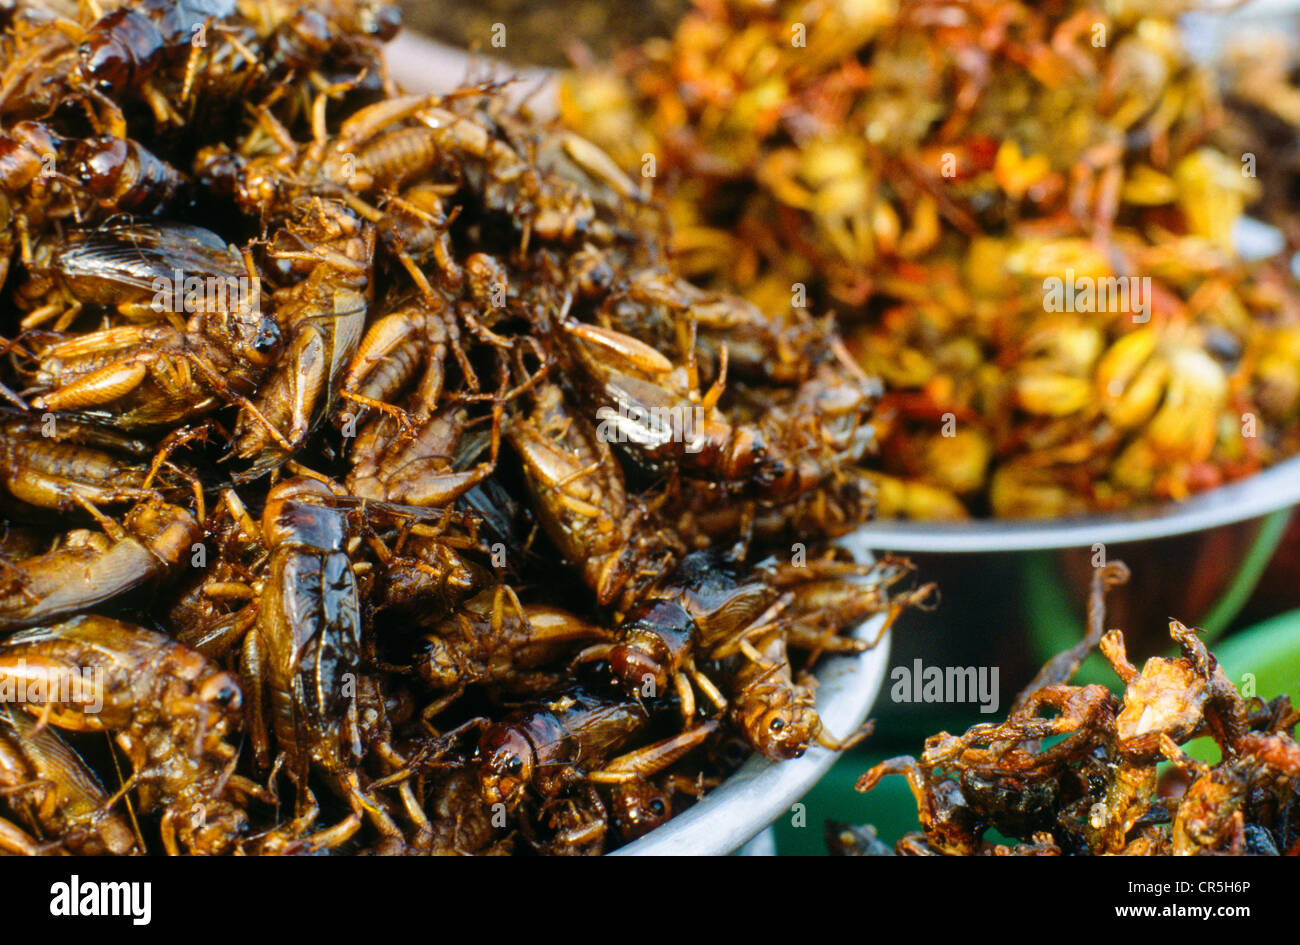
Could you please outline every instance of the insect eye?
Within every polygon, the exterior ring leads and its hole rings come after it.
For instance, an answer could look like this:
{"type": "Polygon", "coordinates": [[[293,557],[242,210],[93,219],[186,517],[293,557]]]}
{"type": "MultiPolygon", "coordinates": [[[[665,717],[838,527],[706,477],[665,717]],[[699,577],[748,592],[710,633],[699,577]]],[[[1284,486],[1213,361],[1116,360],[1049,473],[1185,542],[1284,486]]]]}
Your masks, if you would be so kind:
{"type": "Polygon", "coordinates": [[[368,12],[365,24],[365,29],[382,41],[387,41],[395,35],[400,28],[401,23],[399,10],[386,4],[368,12]]]}
{"type": "Polygon", "coordinates": [[[656,817],[663,816],[666,810],[664,802],[657,798],[650,802],[649,807],[650,810],[656,817]]]}
{"type": "Polygon", "coordinates": [[[272,323],[260,326],[254,337],[252,344],[253,349],[260,353],[267,353],[275,349],[280,341],[280,333],[278,327],[272,323]]]}
{"type": "Polygon", "coordinates": [[[771,720],[769,727],[772,732],[779,733],[784,730],[785,724],[784,719],[778,717],[771,720]]]}
{"type": "Polygon", "coordinates": [[[522,760],[517,756],[512,756],[504,767],[506,773],[512,776],[517,776],[522,772],[523,766],[522,760]]]}
{"type": "Polygon", "coordinates": [[[203,702],[225,709],[239,706],[241,701],[241,692],[236,682],[231,679],[228,675],[223,673],[209,679],[197,693],[198,699],[203,702]]]}

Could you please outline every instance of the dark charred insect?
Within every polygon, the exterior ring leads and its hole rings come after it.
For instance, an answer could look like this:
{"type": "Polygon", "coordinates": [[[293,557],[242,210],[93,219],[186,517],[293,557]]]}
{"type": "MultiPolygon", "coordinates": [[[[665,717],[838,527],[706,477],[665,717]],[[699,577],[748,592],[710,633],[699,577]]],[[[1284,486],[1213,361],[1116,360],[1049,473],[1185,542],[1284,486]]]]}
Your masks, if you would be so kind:
{"type": "Polygon", "coordinates": [[[74,229],[38,244],[30,267],[31,277],[19,290],[19,297],[42,302],[24,317],[23,328],[32,328],[57,318],[56,330],[64,330],[74,321],[83,306],[105,307],[135,322],[160,321],[170,316],[184,323],[187,312],[203,316],[204,327],[215,333],[220,329],[242,356],[263,358],[275,346],[277,327],[258,309],[258,292],[245,259],[215,233],[194,225],[177,223],[127,222],[105,227],[74,229]]]}
{"type": "Polygon", "coordinates": [[[481,737],[476,755],[482,799],[489,804],[503,803],[515,807],[529,790],[546,799],[583,780],[579,763],[593,771],[649,724],[649,717],[636,702],[606,700],[578,691],[533,709],[519,710],[486,730],[481,737]]]}
{"type": "Polygon", "coordinates": [[[186,176],[132,139],[103,136],[79,141],[74,151],[75,171],[86,190],[107,210],[138,214],[156,213],[167,209],[187,182],[186,176]]]}
{"type": "Polygon", "coordinates": [[[361,662],[361,615],[355,574],[348,554],[351,535],[347,511],[330,507],[333,493],[318,480],[300,478],[281,481],[268,496],[262,524],[263,539],[271,555],[255,628],[245,638],[241,665],[249,693],[253,748],[263,762],[269,758],[271,732],[298,794],[299,816],[316,806],[307,783],[308,773],[315,767],[359,815],[368,815],[385,834],[398,832],[379,802],[367,794],[357,769],[370,746],[363,739],[356,698],[361,662]]]}
{"type": "Polygon", "coordinates": [[[873,515],[878,491],[875,482],[863,470],[847,469],[791,501],[768,501],[738,493],[724,484],[698,480],[679,480],[667,497],[664,514],[673,522],[674,529],[688,543],[698,547],[729,540],[738,533],[761,546],[788,546],[795,542],[820,541],[839,537],[850,532],[873,515]]]}
{"type": "Polygon", "coordinates": [[[143,0],[107,13],[90,27],[78,50],[80,69],[87,81],[105,95],[143,88],[159,68],[188,54],[198,29],[212,20],[232,15],[238,9],[235,0],[143,0]]]}
{"type": "Polygon", "coordinates": [[[889,613],[882,634],[897,613],[927,596],[931,589],[891,596],[890,588],[911,570],[907,562],[886,559],[876,565],[859,565],[851,561],[815,560],[797,567],[765,562],[746,580],[741,580],[725,557],[714,551],[692,553],[644,599],[634,606],[618,630],[619,642],[590,648],[580,656],[580,660],[607,659],[615,676],[630,692],[645,697],[676,692],[686,721],[694,717],[696,704],[693,686],[699,687],[718,710],[725,710],[728,702],[716,685],[698,669],[695,662],[724,657],[743,645],[747,636],[777,624],[788,645],[816,652],[860,652],[873,644],[839,635],[877,613],[889,613]]]}
{"type": "MultiPolygon", "coordinates": [[[[304,111],[308,80],[314,92],[322,87],[363,86],[372,94],[382,94],[389,86],[381,77],[380,36],[392,36],[389,30],[375,29],[377,17],[363,12],[368,4],[347,1],[316,4],[310,9],[274,2],[257,2],[226,10],[225,0],[207,0],[198,8],[159,26],[159,33],[165,35],[179,25],[189,27],[185,44],[175,43],[141,89],[161,125],[175,126],[201,141],[229,139],[238,127],[238,118],[246,104],[286,98],[288,114],[304,111]]],[[[349,102],[357,96],[345,94],[343,98],[349,102]]]]}
{"type": "Polygon", "coordinates": [[[618,756],[612,757],[650,723],[646,712],[634,702],[611,702],[576,690],[562,698],[531,709],[519,710],[484,731],[474,755],[483,799],[488,804],[504,803],[509,809],[518,805],[528,793],[545,800],[580,786],[603,783],[613,784],[651,777],[705,742],[717,729],[717,721],[707,721],[677,735],[618,756]]]}
{"type": "MultiPolygon", "coordinates": [[[[279,749],[291,757],[288,769],[297,784],[305,788],[308,767],[316,752],[337,771],[360,761],[359,734],[355,731],[345,746],[336,732],[332,739],[326,729],[330,716],[345,718],[342,673],[360,668],[360,612],[355,580],[346,552],[349,529],[346,512],[330,508],[327,502],[334,494],[322,484],[312,479],[292,479],[279,484],[268,498],[261,531],[271,556],[267,586],[256,632],[247,638],[244,659],[246,676],[264,669],[271,696],[271,717],[279,749]],[[315,673],[330,674],[327,678],[313,678],[315,673]],[[299,629],[310,636],[299,641],[299,629]]],[[[254,730],[254,748],[265,759],[269,750],[268,737],[254,730]]]]}

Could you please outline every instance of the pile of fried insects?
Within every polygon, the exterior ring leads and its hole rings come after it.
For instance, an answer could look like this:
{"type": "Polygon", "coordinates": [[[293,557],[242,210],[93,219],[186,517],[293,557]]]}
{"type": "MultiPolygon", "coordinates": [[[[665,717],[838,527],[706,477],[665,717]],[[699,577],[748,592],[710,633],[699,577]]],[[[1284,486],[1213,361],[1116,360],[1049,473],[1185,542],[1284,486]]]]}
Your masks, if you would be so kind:
{"type": "Polygon", "coordinates": [[[825,544],[870,516],[874,491],[855,466],[874,441],[870,418],[878,387],[845,352],[830,322],[788,305],[777,312],[684,283],[667,255],[665,222],[601,150],[508,108],[499,86],[471,86],[443,96],[401,94],[386,78],[380,48],[400,25],[393,8],[368,0],[142,0],[118,8],[48,0],[5,5],[0,40],[0,195],[3,247],[0,593],[0,852],[85,854],[597,853],[634,839],[694,802],[753,751],[779,760],[860,737],[821,728],[809,669],[820,657],[870,648],[849,631],[925,598],[900,559],[860,564],[825,544]]]}
{"type": "Polygon", "coordinates": [[[1300,296],[1283,255],[1248,263],[1236,253],[1235,228],[1251,205],[1294,237],[1295,145],[1300,107],[1285,48],[1262,57],[1256,45],[1227,59],[1220,74],[1189,55],[1177,18],[1200,3],[1115,0],[697,0],[671,39],[651,39],[609,62],[588,63],[566,81],[561,102],[566,123],[648,177],[668,202],[684,273],[703,286],[733,285],[762,308],[805,294],[815,310],[840,313],[854,356],[888,388],[880,404],[879,515],[917,518],[1055,517],[1183,498],[1244,477],[1300,451],[1300,296]]]}
{"type": "MultiPolygon", "coordinates": [[[[1150,658],[1139,671],[1127,658],[1123,633],[1114,629],[1103,632],[1106,589],[1128,580],[1128,568],[1116,561],[1094,572],[1085,640],[1050,660],[1019,696],[1005,722],[976,725],[959,737],[944,732],[928,738],[920,761],[906,755],[882,762],[859,778],[857,789],[869,792],[885,775],[904,774],[916,802],[922,832],[905,835],[895,846],[897,855],[1300,855],[1300,745],[1293,734],[1300,717],[1287,696],[1243,698],[1194,630],[1173,619],[1169,630],[1181,656],[1150,658]],[[1098,647],[1126,687],[1121,699],[1103,685],[1069,685],[1085,656],[1098,647]],[[1192,758],[1180,746],[1208,735],[1217,746],[1221,760],[1211,765],[1192,758]],[[990,829],[1018,843],[1007,845],[984,839],[990,829]]],[[[872,828],[831,824],[826,831],[832,853],[844,855],[890,855],[872,828]]]]}

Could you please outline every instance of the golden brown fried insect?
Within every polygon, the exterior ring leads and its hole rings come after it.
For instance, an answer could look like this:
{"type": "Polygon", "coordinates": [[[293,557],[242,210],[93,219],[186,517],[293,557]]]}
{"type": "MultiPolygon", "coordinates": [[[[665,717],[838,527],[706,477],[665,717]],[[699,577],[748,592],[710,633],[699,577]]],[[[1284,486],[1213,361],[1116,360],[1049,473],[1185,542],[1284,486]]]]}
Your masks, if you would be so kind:
{"type": "Polygon", "coordinates": [[[0,135],[0,207],[4,208],[0,220],[0,277],[7,277],[15,248],[24,266],[31,266],[33,258],[32,238],[41,226],[55,220],[83,220],[90,214],[90,201],[73,179],[59,168],[66,140],[47,123],[36,121],[18,121],[0,135]]]}
{"type": "Polygon", "coordinates": [[[217,505],[205,520],[201,559],[194,561],[196,573],[193,579],[183,583],[178,593],[168,602],[165,622],[179,641],[214,659],[224,660],[238,651],[247,634],[256,622],[270,554],[263,542],[261,531],[234,489],[225,489],[217,505]]]}
{"type": "Polygon", "coordinates": [[[536,388],[531,416],[509,420],[506,435],[522,461],[529,488],[537,504],[540,523],[566,560],[578,568],[601,604],[611,603],[622,594],[635,596],[673,556],[671,539],[657,530],[639,529],[648,512],[626,490],[623,475],[608,445],[582,417],[568,410],[560,387],[545,382],[536,388]]]}
{"type": "Polygon", "coordinates": [[[16,498],[36,507],[67,510],[82,501],[98,505],[141,501],[154,497],[156,493],[149,486],[149,468],[137,461],[151,452],[148,444],[94,425],[52,415],[41,418],[15,414],[0,418],[0,461],[3,465],[3,483],[8,492],[16,498]]]}
{"type": "MultiPolygon", "coordinates": [[[[419,380],[410,417],[413,423],[424,420],[438,407],[446,384],[446,361],[449,351],[460,342],[458,324],[443,302],[431,303],[421,298],[412,298],[398,303],[371,323],[342,379],[341,386],[345,394],[359,394],[358,404],[373,402],[395,405],[413,381],[419,380]]],[[[360,432],[353,447],[354,464],[359,466],[375,459],[375,452],[389,444],[394,433],[393,416],[385,414],[360,432]]],[[[354,405],[344,419],[357,425],[362,417],[354,405]]]]}
{"type": "Polygon", "coordinates": [[[718,709],[725,710],[728,702],[715,684],[697,668],[697,661],[724,657],[738,649],[747,636],[777,624],[789,645],[819,652],[862,652],[873,643],[838,635],[884,609],[897,612],[930,592],[889,601],[888,588],[910,570],[906,563],[887,560],[876,568],[825,559],[787,567],[764,562],[742,583],[730,562],[715,552],[696,552],[689,555],[628,613],[618,630],[618,642],[590,647],[579,656],[579,661],[608,660],[613,674],[633,694],[651,698],[676,692],[687,724],[696,715],[696,685],[718,709]]]}
{"type": "Polygon", "coordinates": [[[450,505],[464,493],[487,480],[495,468],[499,439],[499,423],[494,415],[489,458],[469,468],[458,468],[456,461],[469,421],[468,411],[458,405],[449,405],[428,416],[404,437],[399,431],[379,450],[382,434],[358,440],[353,452],[356,463],[347,479],[348,489],[358,496],[415,506],[442,507],[450,505]]]}
{"type": "Polygon", "coordinates": [[[32,856],[41,856],[57,852],[57,845],[43,845],[20,828],[7,820],[0,818],[0,851],[6,851],[9,855],[32,856]]]}
{"type": "Polygon", "coordinates": [[[4,590],[0,597],[0,630],[32,626],[82,611],[115,598],[150,581],[158,580],[188,565],[203,533],[192,514],[183,509],[155,499],[134,506],[120,525],[101,515],[104,533],[76,530],[65,536],[60,544],[46,553],[21,559],[0,558],[4,564],[4,590]]]}
{"type": "Polygon", "coordinates": [[[481,795],[485,803],[516,807],[530,790],[547,799],[583,780],[583,774],[575,765],[580,762],[596,767],[648,725],[648,716],[637,703],[602,699],[578,691],[537,707],[516,711],[482,733],[476,755],[481,795]]]}
{"type": "Polygon", "coordinates": [[[8,704],[0,706],[0,785],[11,807],[36,834],[80,855],[128,855],[142,852],[127,817],[111,808],[108,794],[82,758],[50,727],[37,728],[38,723],[8,704]]]}
{"type": "Polygon", "coordinates": [[[515,831],[506,819],[483,801],[474,772],[469,767],[459,767],[432,779],[427,789],[435,798],[431,810],[429,829],[418,831],[409,842],[394,838],[385,838],[380,844],[364,853],[370,855],[458,856],[481,855],[510,855],[515,849],[515,831]]]}
{"type": "Polygon", "coordinates": [[[375,576],[367,601],[377,612],[397,614],[422,626],[430,626],[446,617],[492,582],[491,572],[469,553],[487,551],[472,536],[472,518],[471,527],[463,534],[451,527],[433,532],[399,529],[394,541],[387,545],[378,535],[367,540],[378,559],[374,572],[375,576]]]}
{"type": "Polygon", "coordinates": [[[420,181],[395,196],[379,201],[384,216],[378,225],[381,240],[387,250],[403,267],[425,299],[434,298],[434,284],[440,284],[450,291],[459,291],[463,286],[468,267],[472,267],[473,254],[465,261],[465,267],[456,258],[450,230],[455,211],[449,213],[446,208],[447,192],[454,185],[420,181]],[[436,273],[428,273],[430,265],[436,266],[436,273]]]}
{"type": "Polygon", "coordinates": [[[716,780],[699,776],[692,778],[675,774],[664,774],[658,776],[622,781],[610,785],[607,805],[612,828],[623,841],[630,842],[659,827],[703,795],[706,789],[716,787],[716,780]]]}
{"type": "Polygon", "coordinates": [[[874,432],[865,420],[878,389],[854,367],[822,365],[798,387],[777,397],[764,390],[764,408],[753,424],[729,422],[717,406],[722,397],[728,361],[724,354],[718,380],[702,397],[690,381],[698,376],[693,356],[685,369],[675,369],[661,353],[632,337],[583,323],[567,322],[561,327],[572,340],[573,359],[588,379],[603,438],[624,445],[650,467],[672,463],[686,475],[741,484],[741,492],[750,492],[770,501],[792,501],[834,477],[840,468],[856,462],[873,443],[874,432]]]}
{"type": "Polygon", "coordinates": [[[310,274],[295,284],[274,294],[274,305],[286,339],[284,352],[270,378],[260,387],[252,407],[245,408],[237,428],[236,453],[255,462],[247,475],[266,472],[302,445],[308,435],[332,409],[341,379],[360,342],[369,306],[374,229],[356,218],[341,203],[319,200],[311,200],[295,220],[287,224],[269,255],[295,269],[307,267],[310,274]]]}
{"type": "MultiPolygon", "coordinates": [[[[57,318],[56,330],[62,331],[72,324],[83,306],[106,307],[134,322],[150,322],[177,315],[183,325],[186,314],[201,313],[223,328],[232,319],[230,340],[251,347],[259,330],[265,331],[246,260],[214,232],[192,224],[135,221],[128,218],[109,226],[72,229],[39,242],[27,267],[31,277],[18,291],[19,297],[41,302],[23,319],[23,328],[32,328],[57,318]]],[[[142,182],[150,190],[154,184],[142,182]]]]}
{"type": "MultiPolygon", "coordinates": [[[[123,7],[104,15],[90,26],[78,50],[79,68],[84,80],[105,94],[122,92],[127,89],[141,89],[149,100],[159,93],[149,83],[153,74],[170,60],[181,58],[195,45],[193,38],[199,27],[212,19],[229,16],[235,12],[236,4],[231,0],[182,0],[176,3],[168,3],[161,0],[144,0],[130,7],[123,7]]],[[[154,107],[165,114],[168,110],[164,103],[154,107]]]]}
{"type": "Polygon", "coordinates": [[[747,661],[732,673],[730,715],[755,750],[775,761],[801,757],[813,741],[835,751],[852,747],[870,734],[870,723],[843,740],[836,738],[824,729],[815,707],[815,688],[794,678],[790,665],[785,637],[777,629],[764,635],[746,641],[747,661]]]}
{"type": "Polygon", "coordinates": [[[261,372],[249,362],[233,359],[227,350],[194,333],[178,331],[169,325],[127,326],[92,333],[71,339],[40,337],[39,370],[34,379],[38,390],[47,391],[33,398],[33,406],[48,411],[70,411],[130,431],[156,429],[203,417],[229,402],[242,402],[244,392],[254,389],[253,378],[261,372]]]}
{"type": "Polygon", "coordinates": [[[110,731],[132,765],[130,784],[138,789],[142,811],[162,810],[162,839],[167,852],[225,853],[248,825],[243,810],[224,795],[239,782],[227,769],[237,751],[223,739],[238,725],[241,696],[238,681],[202,656],[159,633],[104,618],[83,616],[64,623],[19,632],[0,644],[0,683],[42,696],[22,703],[23,710],[51,724],[74,731],[110,731]]]}
{"type": "Polygon", "coordinates": [[[38,394],[32,404],[42,410],[76,410],[123,428],[155,427],[197,417],[230,401],[243,403],[280,343],[277,325],[261,312],[260,281],[250,262],[208,230],[188,225],[127,224],[106,229],[77,231],[37,252],[38,259],[49,261],[21,291],[52,293],[25,320],[32,325],[58,316],[58,326],[70,325],[83,305],[107,305],[137,323],[111,326],[83,334],[33,332],[29,337],[36,363],[31,379],[38,394]]]}
{"type": "MultiPolygon", "coordinates": [[[[247,6],[228,0],[147,0],[111,11],[83,27],[69,20],[54,21],[60,32],[79,39],[75,63],[56,60],[47,81],[60,80],[65,88],[93,96],[106,107],[144,101],[159,128],[185,128],[218,132],[225,123],[216,119],[246,96],[255,101],[296,74],[310,75],[333,60],[354,60],[373,70],[378,68],[377,42],[391,38],[399,22],[396,9],[379,3],[332,0],[307,11],[276,0],[263,0],[247,6]]],[[[117,121],[124,121],[120,108],[109,112],[117,121]]]]}
{"type": "Polygon", "coordinates": [[[504,584],[469,599],[421,639],[414,657],[414,666],[421,679],[443,693],[423,711],[425,719],[432,719],[459,698],[467,686],[498,683],[516,692],[544,691],[557,685],[557,674],[541,667],[557,665],[562,654],[592,640],[609,640],[613,633],[558,608],[539,604],[522,605],[514,591],[504,584]]]}

